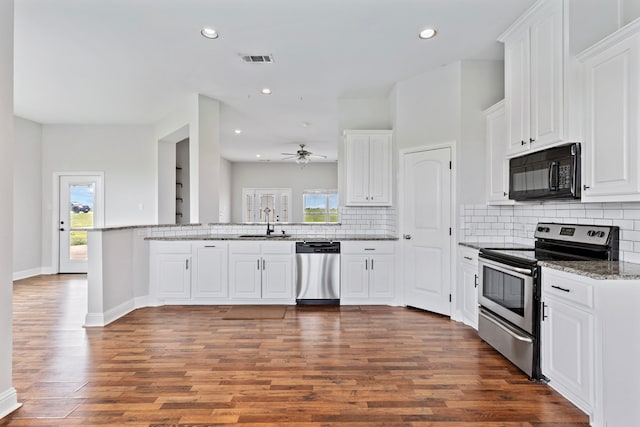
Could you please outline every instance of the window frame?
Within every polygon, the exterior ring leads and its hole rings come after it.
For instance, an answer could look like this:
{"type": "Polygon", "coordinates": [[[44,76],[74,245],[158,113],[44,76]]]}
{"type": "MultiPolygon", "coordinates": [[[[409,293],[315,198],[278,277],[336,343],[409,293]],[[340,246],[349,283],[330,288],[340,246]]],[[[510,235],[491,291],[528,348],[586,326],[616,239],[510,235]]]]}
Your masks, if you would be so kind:
{"type": "Polygon", "coordinates": [[[257,203],[259,196],[273,194],[274,196],[274,211],[269,217],[269,223],[276,223],[276,217],[280,217],[283,209],[283,206],[282,196],[286,196],[287,221],[282,220],[279,222],[286,223],[291,222],[292,208],[292,188],[242,188],[242,218],[243,222],[260,224],[264,224],[267,222],[263,220],[262,221],[260,211],[257,203]],[[248,218],[249,211],[247,201],[248,196],[252,196],[253,210],[253,218],[248,218]]]}
{"type": "MultiPolygon", "coordinates": [[[[302,195],[302,219],[304,224],[335,224],[340,222],[339,213],[339,194],[337,189],[312,189],[308,190],[303,190],[302,195]],[[306,221],[307,214],[306,212],[305,199],[305,195],[324,195],[326,200],[324,210],[324,221],[306,221]],[[334,214],[330,209],[329,199],[332,194],[336,196],[338,203],[334,214]],[[336,216],[336,221],[330,221],[332,215],[336,216]]],[[[320,214],[308,214],[311,215],[315,215],[320,216],[320,214]]]]}

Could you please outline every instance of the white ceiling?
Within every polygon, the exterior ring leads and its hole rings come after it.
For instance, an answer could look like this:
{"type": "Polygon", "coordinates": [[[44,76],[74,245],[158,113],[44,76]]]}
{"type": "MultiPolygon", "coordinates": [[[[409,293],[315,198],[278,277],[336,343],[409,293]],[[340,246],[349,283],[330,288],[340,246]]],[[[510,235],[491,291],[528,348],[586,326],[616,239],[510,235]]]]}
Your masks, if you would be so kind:
{"type": "Polygon", "coordinates": [[[386,97],[395,83],[461,59],[502,59],[501,45],[494,40],[535,0],[15,0],[15,114],[45,124],[152,124],[182,107],[190,94],[199,93],[222,101],[221,151],[229,160],[256,160],[255,154],[262,153],[262,159],[280,160],[280,152],[295,152],[299,143],[306,143],[309,150],[335,161],[338,136],[338,100],[342,98],[386,97]],[[274,64],[248,64],[241,61],[240,54],[273,54],[274,64]],[[437,38],[421,41],[416,34],[428,25],[438,29],[437,38]],[[216,41],[203,38],[199,33],[203,26],[214,26],[221,35],[216,41]],[[274,93],[268,96],[259,94],[262,87],[270,87],[274,93]],[[243,129],[240,135],[234,134],[234,129],[243,129]]]}

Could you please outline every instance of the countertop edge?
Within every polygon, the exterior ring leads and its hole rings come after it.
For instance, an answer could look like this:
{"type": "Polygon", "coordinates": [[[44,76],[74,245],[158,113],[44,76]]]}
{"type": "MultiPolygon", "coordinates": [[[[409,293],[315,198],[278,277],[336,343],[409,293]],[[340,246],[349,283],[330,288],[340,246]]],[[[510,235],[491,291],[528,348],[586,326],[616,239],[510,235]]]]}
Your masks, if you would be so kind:
{"type": "Polygon", "coordinates": [[[145,240],[156,241],[209,241],[213,240],[228,241],[289,241],[293,242],[298,241],[382,241],[398,241],[399,237],[389,236],[371,236],[367,235],[359,236],[335,236],[331,237],[321,236],[293,236],[284,238],[276,237],[258,237],[244,238],[237,235],[189,235],[187,236],[166,236],[146,237],[145,240]]]}

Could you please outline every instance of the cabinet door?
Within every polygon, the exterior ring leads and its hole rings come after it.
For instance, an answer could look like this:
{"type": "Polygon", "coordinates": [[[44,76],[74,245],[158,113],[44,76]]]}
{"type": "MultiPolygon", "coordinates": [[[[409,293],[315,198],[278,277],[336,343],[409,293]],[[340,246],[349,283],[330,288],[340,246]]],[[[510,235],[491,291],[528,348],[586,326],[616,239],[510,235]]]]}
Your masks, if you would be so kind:
{"type": "Polygon", "coordinates": [[[271,255],[262,257],[262,299],[272,298],[289,299],[293,298],[293,263],[291,255],[271,255]]]}
{"type": "Polygon", "coordinates": [[[261,258],[259,254],[235,254],[231,253],[229,257],[229,294],[230,298],[240,299],[244,298],[255,299],[260,299],[262,295],[261,288],[261,275],[262,269],[261,262],[261,258]]]}
{"type": "Polygon", "coordinates": [[[527,151],[529,147],[530,113],[530,40],[528,27],[512,39],[505,43],[505,97],[508,134],[508,154],[512,155],[527,151]]]}
{"type": "Polygon", "coordinates": [[[463,291],[462,312],[463,310],[464,323],[469,325],[477,329],[478,325],[478,290],[477,286],[478,282],[478,265],[468,262],[462,262],[460,272],[462,277],[460,282],[462,286],[463,291]]]}
{"type": "Polygon", "coordinates": [[[506,116],[504,104],[502,101],[489,109],[485,112],[487,153],[487,183],[488,193],[487,197],[489,202],[508,202],[508,160],[506,159],[508,142],[506,116]]]}
{"type": "Polygon", "coordinates": [[[593,314],[551,297],[545,297],[544,320],[542,326],[542,366],[543,374],[549,378],[551,386],[559,391],[586,412],[591,412],[593,403],[593,380],[594,372],[593,359],[595,351],[593,342],[594,330],[593,314]]]}
{"type": "Polygon", "coordinates": [[[192,289],[193,297],[225,298],[228,297],[228,274],[227,245],[218,242],[210,244],[194,245],[194,255],[193,270],[192,289]]]}
{"type": "Polygon", "coordinates": [[[156,263],[157,275],[155,275],[157,282],[158,297],[163,298],[173,298],[186,299],[190,298],[191,279],[190,278],[190,271],[191,256],[183,254],[168,254],[160,253],[155,255],[156,263]]]}
{"type": "Polygon", "coordinates": [[[562,2],[550,2],[541,12],[530,28],[530,129],[529,140],[532,148],[539,148],[562,140],[564,124],[563,81],[563,17],[562,2]]]}
{"type": "Polygon", "coordinates": [[[370,258],[368,266],[369,270],[369,296],[372,298],[384,298],[387,302],[394,297],[395,269],[395,257],[391,255],[387,256],[375,256],[370,258]]]}
{"type": "Polygon", "coordinates": [[[360,205],[369,203],[369,135],[364,135],[355,134],[346,136],[346,145],[345,149],[346,163],[345,175],[346,181],[346,204],[351,204],[360,205]]]}
{"type": "Polygon", "coordinates": [[[640,191],[638,179],[638,146],[640,142],[640,131],[638,122],[640,95],[640,67],[638,63],[640,56],[640,34],[621,42],[589,58],[584,61],[586,85],[585,106],[586,115],[585,119],[584,166],[585,164],[583,201],[629,201],[640,200],[640,191]]]}
{"type": "Polygon", "coordinates": [[[369,203],[377,205],[391,205],[391,189],[392,185],[391,158],[392,154],[391,145],[391,135],[373,135],[370,137],[369,150],[369,203]]]}
{"type": "Polygon", "coordinates": [[[341,298],[347,299],[352,298],[364,299],[369,297],[368,280],[369,257],[362,255],[343,255],[341,258],[341,298]]]}

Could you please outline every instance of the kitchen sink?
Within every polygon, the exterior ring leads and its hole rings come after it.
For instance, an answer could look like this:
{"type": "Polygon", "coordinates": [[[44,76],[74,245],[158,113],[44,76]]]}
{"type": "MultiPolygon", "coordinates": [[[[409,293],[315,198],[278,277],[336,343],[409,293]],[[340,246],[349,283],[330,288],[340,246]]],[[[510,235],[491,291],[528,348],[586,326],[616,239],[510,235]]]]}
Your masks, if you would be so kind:
{"type": "Polygon", "coordinates": [[[291,235],[287,234],[273,234],[269,235],[263,234],[246,234],[244,235],[240,235],[237,237],[242,238],[248,238],[246,239],[255,238],[261,238],[276,239],[281,238],[279,239],[291,237],[291,235]]]}

